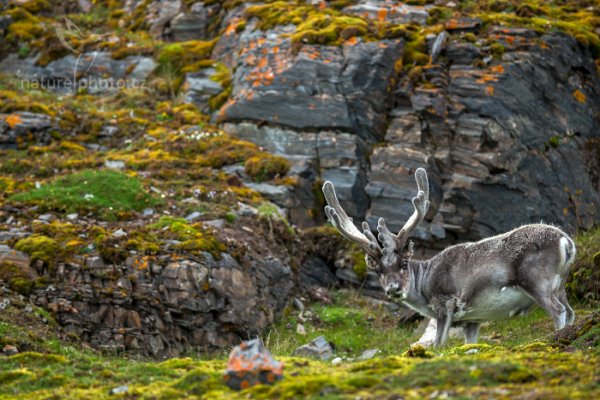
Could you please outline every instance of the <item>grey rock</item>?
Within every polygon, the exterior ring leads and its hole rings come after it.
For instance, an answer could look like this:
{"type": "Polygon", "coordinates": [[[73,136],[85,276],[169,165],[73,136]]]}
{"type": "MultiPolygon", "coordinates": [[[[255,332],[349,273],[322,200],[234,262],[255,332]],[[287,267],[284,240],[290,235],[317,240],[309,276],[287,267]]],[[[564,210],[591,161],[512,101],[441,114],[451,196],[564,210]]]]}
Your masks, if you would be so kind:
{"type": "Polygon", "coordinates": [[[333,356],[333,350],[331,346],[327,340],[323,336],[319,336],[307,344],[301,346],[294,351],[293,355],[295,356],[315,358],[325,361],[330,360],[333,356]]]}
{"type": "Polygon", "coordinates": [[[79,216],[78,213],[71,213],[66,215],[67,220],[72,221],[73,221],[77,220],[79,216]]]}
{"type": "Polygon", "coordinates": [[[198,219],[203,215],[203,213],[198,211],[194,211],[186,216],[185,219],[190,222],[196,221],[198,219]]]}
{"type": "Polygon", "coordinates": [[[220,229],[224,227],[226,223],[227,222],[223,219],[213,219],[215,220],[204,221],[202,222],[203,226],[206,226],[211,227],[216,229],[220,229]]]}
{"type": "Polygon", "coordinates": [[[127,236],[127,233],[122,229],[118,229],[112,233],[112,236],[116,238],[121,238],[127,236]]]}
{"type": "Polygon", "coordinates": [[[431,62],[434,63],[444,48],[448,39],[448,34],[446,31],[442,31],[442,32],[438,34],[433,43],[430,55],[431,55],[431,62]]]}
{"type": "Polygon", "coordinates": [[[365,360],[372,359],[376,354],[380,352],[380,350],[378,349],[369,349],[364,351],[363,351],[361,355],[357,358],[360,360],[365,360]]]}
{"type": "Polygon", "coordinates": [[[129,390],[129,386],[127,385],[124,385],[120,386],[110,389],[108,394],[110,395],[123,394],[128,393],[129,390]]]}
{"type": "Polygon", "coordinates": [[[121,170],[125,168],[125,162],[120,160],[105,160],[105,162],[104,164],[107,168],[121,170]]]}
{"type": "Polygon", "coordinates": [[[335,274],[321,258],[315,257],[311,257],[301,265],[299,273],[299,280],[302,285],[309,287],[314,285],[328,288],[336,284],[337,280],[335,274]]]}
{"type": "Polygon", "coordinates": [[[476,45],[472,43],[468,43],[451,41],[446,48],[446,53],[448,60],[451,64],[470,65],[477,59],[481,57],[481,50],[476,45]]]}
{"type": "Polygon", "coordinates": [[[385,20],[393,24],[405,24],[410,23],[425,24],[429,15],[428,11],[422,7],[413,6],[397,2],[386,2],[367,0],[362,0],[357,4],[344,8],[342,11],[347,14],[356,15],[369,18],[376,21],[380,21],[380,17],[385,11],[385,20]]]}
{"type": "Polygon", "coordinates": [[[9,115],[0,114],[0,149],[5,148],[16,148],[17,143],[25,143],[33,141],[37,145],[46,145],[50,143],[51,139],[50,130],[55,127],[52,119],[48,115],[28,112],[17,112],[10,115],[12,119],[10,126],[7,119],[9,115]]]}
{"type": "Polygon", "coordinates": [[[183,96],[186,102],[193,103],[200,109],[209,112],[208,104],[210,99],[222,92],[224,88],[212,78],[217,72],[214,68],[206,68],[197,72],[187,73],[183,84],[184,92],[183,96]]]}

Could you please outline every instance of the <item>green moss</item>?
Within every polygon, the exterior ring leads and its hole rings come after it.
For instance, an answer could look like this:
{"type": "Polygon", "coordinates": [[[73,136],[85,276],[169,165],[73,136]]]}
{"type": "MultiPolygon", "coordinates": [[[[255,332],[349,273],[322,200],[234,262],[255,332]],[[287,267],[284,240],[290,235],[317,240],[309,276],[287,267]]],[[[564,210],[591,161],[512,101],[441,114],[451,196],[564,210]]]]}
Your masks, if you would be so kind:
{"type": "MultiPolygon", "coordinates": [[[[600,226],[580,233],[575,238],[577,253],[577,257],[575,262],[570,271],[570,275],[566,285],[566,289],[572,300],[578,303],[598,304],[600,301],[600,226]]],[[[573,195],[577,196],[577,192],[573,195]]]]}
{"type": "Polygon", "coordinates": [[[222,252],[226,250],[225,245],[222,243],[207,230],[203,228],[201,223],[190,225],[185,219],[167,216],[162,216],[158,221],[150,226],[151,229],[160,229],[162,238],[180,241],[181,243],[176,246],[176,249],[185,252],[195,253],[204,252],[210,252],[215,258],[220,258],[222,252]],[[166,227],[167,230],[161,229],[166,227]]]}
{"type": "Polygon", "coordinates": [[[451,350],[451,354],[463,355],[468,354],[488,352],[494,348],[488,344],[482,343],[478,343],[476,344],[465,344],[461,346],[456,347],[451,350]]]}
{"type": "Polygon", "coordinates": [[[29,295],[33,286],[34,282],[32,279],[33,275],[28,268],[21,268],[11,263],[3,262],[0,265],[0,279],[7,283],[10,289],[25,296],[29,295]]]}
{"type": "Polygon", "coordinates": [[[140,210],[147,207],[159,205],[161,201],[152,197],[142,188],[141,184],[137,179],[116,171],[102,170],[100,171],[85,171],[59,178],[32,191],[16,194],[10,197],[11,202],[39,205],[43,210],[54,210],[70,212],[77,211],[100,211],[109,216],[115,216],[118,211],[140,210]]]}
{"type": "Polygon", "coordinates": [[[498,43],[493,43],[493,44],[489,46],[489,51],[492,56],[496,58],[501,58],[504,53],[505,53],[506,49],[502,44],[498,43]]]}
{"type": "Polygon", "coordinates": [[[255,180],[259,182],[272,179],[278,176],[283,176],[287,173],[291,166],[290,162],[286,159],[282,157],[273,155],[266,153],[256,155],[246,160],[245,165],[245,172],[255,180]]]}
{"type": "Polygon", "coordinates": [[[197,67],[199,62],[209,62],[210,56],[217,39],[210,41],[192,41],[172,43],[163,45],[159,50],[156,59],[158,65],[154,73],[161,79],[162,84],[168,86],[166,89],[162,88],[163,93],[167,89],[176,92],[183,81],[183,76],[184,68],[188,66],[187,72],[191,69],[188,67],[194,65],[197,67]]]}
{"type": "Polygon", "coordinates": [[[432,358],[433,354],[424,347],[421,345],[411,345],[407,351],[403,354],[404,357],[415,358],[432,358]]]}
{"type": "Polygon", "coordinates": [[[353,265],[352,268],[357,275],[360,279],[364,279],[367,274],[367,266],[364,253],[362,250],[356,247],[353,247],[352,256],[353,265]]]}
{"type": "Polygon", "coordinates": [[[34,235],[20,240],[15,244],[15,249],[23,252],[27,254],[31,257],[32,262],[39,260],[43,262],[48,266],[52,266],[60,251],[60,246],[55,240],[43,235],[34,235]]]}
{"type": "Polygon", "coordinates": [[[36,365],[59,364],[64,364],[68,362],[67,358],[63,356],[54,354],[45,354],[37,352],[24,352],[9,357],[10,361],[15,362],[22,364],[36,365]]]}

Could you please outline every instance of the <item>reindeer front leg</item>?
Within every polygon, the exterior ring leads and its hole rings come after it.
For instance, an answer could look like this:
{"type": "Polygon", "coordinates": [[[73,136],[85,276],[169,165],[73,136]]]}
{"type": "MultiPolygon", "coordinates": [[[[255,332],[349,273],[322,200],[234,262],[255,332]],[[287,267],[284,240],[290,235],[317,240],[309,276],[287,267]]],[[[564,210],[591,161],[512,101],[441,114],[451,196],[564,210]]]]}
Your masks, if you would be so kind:
{"type": "Polygon", "coordinates": [[[434,347],[437,348],[441,348],[445,346],[447,342],[449,335],[450,328],[452,324],[454,317],[454,312],[456,304],[456,299],[452,299],[442,303],[442,306],[437,310],[436,315],[436,320],[437,326],[436,337],[434,347]]]}

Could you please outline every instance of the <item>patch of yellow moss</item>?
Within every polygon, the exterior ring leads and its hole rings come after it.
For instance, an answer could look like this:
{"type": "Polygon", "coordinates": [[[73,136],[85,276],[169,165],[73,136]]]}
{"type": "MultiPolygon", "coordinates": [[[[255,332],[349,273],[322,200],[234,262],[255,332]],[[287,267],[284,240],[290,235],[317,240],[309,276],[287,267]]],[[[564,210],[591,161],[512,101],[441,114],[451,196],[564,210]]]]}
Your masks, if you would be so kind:
{"type": "Polygon", "coordinates": [[[286,159],[280,156],[277,156],[266,153],[262,153],[247,159],[245,163],[245,172],[258,182],[272,179],[276,177],[282,177],[287,173],[291,166],[290,162],[286,159]]]}
{"type": "Polygon", "coordinates": [[[29,237],[19,240],[15,245],[15,249],[23,252],[29,255],[33,262],[39,260],[51,268],[60,252],[60,245],[54,240],[45,235],[33,235],[29,237]]]}

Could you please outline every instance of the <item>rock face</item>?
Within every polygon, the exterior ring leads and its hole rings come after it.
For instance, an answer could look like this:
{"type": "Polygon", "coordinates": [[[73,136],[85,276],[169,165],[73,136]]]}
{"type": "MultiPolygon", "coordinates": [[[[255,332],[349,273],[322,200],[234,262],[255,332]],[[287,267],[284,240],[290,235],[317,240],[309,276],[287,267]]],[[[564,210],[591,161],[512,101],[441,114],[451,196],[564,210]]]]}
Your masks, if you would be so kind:
{"type": "Polygon", "coordinates": [[[297,54],[293,54],[291,40],[285,37],[286,27],[267,32],[255,31],[242,39],[239,60],[234,78],[234,90],[230,101],[221,109],[219,118],[221,122],[260,121],[302,130],[319,129],[333,129],[356,134],[368,140],[381,137],[385,126],[385,114],[391,100],[390,85],[396,75],[394,66],[401,55],[401,43],[393,41],[348,44],[341,47],[305,45],[297,54]]]}
{"type": "MultiPolygon", "coordinates": [[[[222,40],[235,55],[220,59],[235,69],[233,96],[218,114],[224,130],[290,159],[308,176],[298,186],[318,186],[322,180],[333,180],[342,204],[352,217],[367,220],[374,227],[378,218],[384,216],[391,230],[398,230],[413,212],[411,198],[415,195],[414,170],[419,167],[428,168],[432,203],[427,218],[412,235],[430,247],[442,247],[457,240],[472,240],[509,230],[521,224],[542,221],[559,225],[570,231],[578,227],[588,227],[600,220],[600,186],[598,152],[600,144],[600,77],[590,54],[571,37],[560,33],[541,35],[527,29],[493,27],[478,34],[500,43],[505,53],[499,58],[493,58],[488,47],[462,40],[460,34],[482,30],[480,19],[460,19],[447,22],[447,31],[431,38],[430,48],[435,54],[435,63],[419,68],[417,79],[404,72],[397,76],[393,66],[403,55],[402,41],[361,42],[339,46],[305,45],[294,51],[286,35],[291,27],[277,27],[265,33],[249,27],[222,40]]],[[[311,196],[300,213],[296,204],[291,221],[305,226],[311,196]]],[[[361,3],[346,11],[372,6],[361,3]]]]}
{"type": "Polygon", "coordinates": [[[114,351],[130,350],[157,357],[174,356],[191,347],[207,350],[225,347],[243,337],[255,335],[274,321],[285,305],[292,286],[291,269],[278,259],[270,257],[247,262],[243,266],[225,252],[217,261],[208,252],[196,259],[165,258],[153,262],[143,259],[129,259],[125,266],[106,265],[99,257],[92,257],[79,264],[62,264],[57,267],[55,284],[45,289],[36,289],[32,295],[34,302],[49,309],[65,329],[96,347],[114,351]]]}

